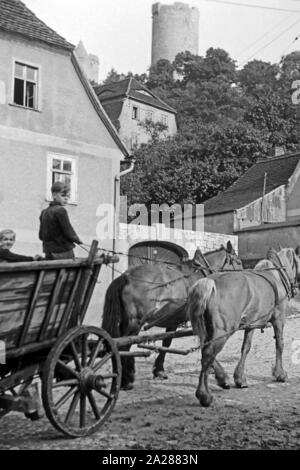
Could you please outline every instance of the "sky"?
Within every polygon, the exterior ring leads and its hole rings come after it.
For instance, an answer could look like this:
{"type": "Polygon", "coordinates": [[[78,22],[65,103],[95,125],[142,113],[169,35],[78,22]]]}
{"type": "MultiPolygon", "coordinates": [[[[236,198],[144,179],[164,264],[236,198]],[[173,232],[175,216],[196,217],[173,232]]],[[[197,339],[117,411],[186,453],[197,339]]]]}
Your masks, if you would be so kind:
{"type": "MultiPolygon", "coordinates": [[[[151,60],[151,48],[152,20],[151,7],[155,0],[22,0],[26,5],[43,21],[71,43],[77,45],[81,39],[87,51],[98,56],[100,63],[99,81],[103,80],[112,67],[120,73],[142,73],[148,70],[151,60]]],[[[199,9],[200,16],[199,27],[199,54],[203,56],[209,47],[219,47],[226,50],[237,63],[240,68],[250,60],[257,59],[273,62],[279,62],[282,56],[300,48],[300,0],[187,0],[183,2],[199,9]]],[[[161,4],[173,4],[176,0],[161,0],[161,4]]]]}

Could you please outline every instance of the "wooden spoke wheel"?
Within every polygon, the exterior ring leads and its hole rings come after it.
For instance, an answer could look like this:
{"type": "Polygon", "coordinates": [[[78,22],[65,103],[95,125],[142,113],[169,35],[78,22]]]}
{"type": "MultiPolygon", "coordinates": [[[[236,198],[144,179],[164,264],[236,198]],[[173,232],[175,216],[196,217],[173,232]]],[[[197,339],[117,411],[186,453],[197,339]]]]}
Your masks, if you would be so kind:
{"type": "Polygon", "coordinates": [[[120,387],[121,377],[121,364],[118,350],[113,340],[105,330],[91,326],[82,326],[73,328],[61,336],[50,352],[44,366],[42,382],[42,398],[45,411],[48,418],[54,427],[71,437],[87,436],[98,430],[108,418],[116,403],[120,387]]]}

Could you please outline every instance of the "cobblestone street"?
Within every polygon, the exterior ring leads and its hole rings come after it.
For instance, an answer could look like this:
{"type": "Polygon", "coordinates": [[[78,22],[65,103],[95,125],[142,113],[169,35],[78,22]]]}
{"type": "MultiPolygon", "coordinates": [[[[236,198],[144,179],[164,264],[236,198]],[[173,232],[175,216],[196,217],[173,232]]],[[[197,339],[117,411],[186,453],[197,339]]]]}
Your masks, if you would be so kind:
{"type": "MultiPolygon", "coordinates": [[[[214,399],[211,408],[201,408],[194,396],[200,368],[199,351],[195,351],[187,356],[169,355],[166,360],[166,370],[170,378],[164,381],[152,380],[151,371],[154,356],[137,360],[137,377],[134,390],[127,392],[121,391],[117,404],[109,420],[100,431],[87,438],[67,439],[52,427],[46,418],[32,423],[21,414],[11,412],[0,421],[0,449],[92,449],[96,450],[113,449],[175,449],[179,450],[224,449],[298,449],[300,441],[300,417],[299,413],[300,401],[300,317],[296,310],[292,309],[293,314],[286,319],[285,334],[284,364],[289,376],[287,383],[277,383],[273,381],[271,373],[275,358],[275,348],[272,328],[267,328],[264,333],[256,332],[246,365],[249,388],[240,390],[233,387],[232,373],[238,360],[242,339],[242,332],[236,333],[227,343],[218,357],[230,375],[232,388],[226,391],[219,388],[215,383],[214,377],[210,375],[210,384],[214,399]]],[[[186,349],[197,346],[197,338],[190,337],[176,340],[176,347],[186,349]]]]}

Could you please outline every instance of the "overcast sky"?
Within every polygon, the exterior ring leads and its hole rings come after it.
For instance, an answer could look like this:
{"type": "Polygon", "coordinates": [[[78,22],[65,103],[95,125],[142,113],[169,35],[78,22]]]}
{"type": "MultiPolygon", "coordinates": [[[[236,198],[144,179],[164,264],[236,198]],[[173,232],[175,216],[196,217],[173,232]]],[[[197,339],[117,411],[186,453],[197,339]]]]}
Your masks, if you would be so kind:
{"type": "MultiPolygon", "coordinates": [[[[22,0],[26,5],[41,19],[70,42],[76,45],[82,40],[88,52],[97,55],[100,61],[100,80],[104,79],[110,69],[114,68],[119,72],[127,73],[129,71],[136,73],[146,72],[150,64],[151,52],[151,35],[152,23],[151,6],[155,0],[22,0]]],[[[198,7],[200,13],[199,32],[199,54],[203,56],[209,47],[220,47],[226,50],[241,66],[253,58],[274,62],[278,62],[281,56],[300,48],[300,0],[194,0],[183,2],[198,7]]],[[[161,4],[172,4],[176,0],[163,0],[161,4]]]]}

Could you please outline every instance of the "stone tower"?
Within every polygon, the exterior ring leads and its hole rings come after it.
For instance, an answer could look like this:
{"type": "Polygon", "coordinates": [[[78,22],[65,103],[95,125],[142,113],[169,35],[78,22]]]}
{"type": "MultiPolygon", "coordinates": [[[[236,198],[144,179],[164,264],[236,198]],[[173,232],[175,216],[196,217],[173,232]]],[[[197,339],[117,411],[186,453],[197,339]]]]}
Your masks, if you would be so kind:
{"type": "Polygon", "coordinates": [[[97,56],[92,54],[88,54],[82,41],[80,40],[79,44],[78,45],[75,50],[78,60],[89,80],[93,80],[94,82],[98,83],[99,79],[99,60],[97,56]]]}
{"type": "Polygon", "coordinates": [[[193,54],[198,54],[199,42],[199,10],[195,7],[191,7],[185,3],[177,2],[172,5],[163,5],[159,3],[152,4],[152,54],[151,65],[155,65],[156,62],[161,59],[168,59],[171,63],[179,52],[189,51],[193,54]]]}

